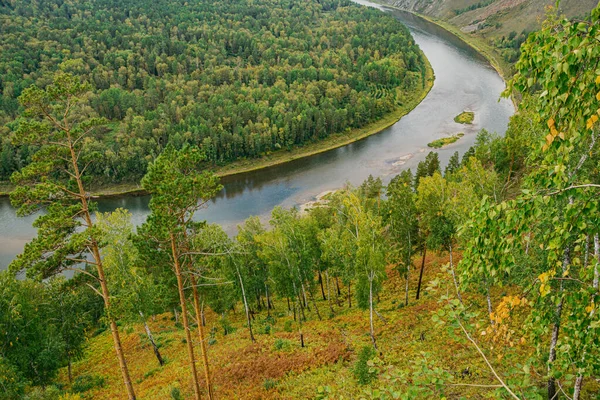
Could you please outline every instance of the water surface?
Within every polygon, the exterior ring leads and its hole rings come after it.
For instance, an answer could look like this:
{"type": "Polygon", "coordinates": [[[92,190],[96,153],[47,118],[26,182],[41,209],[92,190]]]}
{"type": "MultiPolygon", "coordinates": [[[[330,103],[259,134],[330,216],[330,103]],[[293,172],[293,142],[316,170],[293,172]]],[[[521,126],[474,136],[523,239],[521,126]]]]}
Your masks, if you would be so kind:
{"type": "MultiPolygon", "coordinates": [[[[483,57],[453,35],[431,23],[405,12],[387,9],[364,1],[356,1],[361,4],[368,4],[389,12],[408,26],[415,39],[429,60],[435,72],[435,82],[431,91],[421,104],[394,125],[378,134],[352,144],[317,155],[261,170],[223,178],[224,190],[209,206],[198,213],[197,218],[220,224],[230,233],[234,233],[237,225],[251,215],[257,215],[267,220],[271,209],[276,206],[292,207],[309,201],[323,191],[339,188],[347,182],[358,185],[370,175],[382,178],[386,183],[404,168],[414,168],[428,153],[427,143],[444,136],[464,132],[465,136],[457,142],[437,151],[443,165],[455,151],[463,153],[473,144],[477,133],[482,128],[501,134],[505,132],[509,118],[514,111],[511,102],[505,99],[499,101],[499,97],[505,86],[502,79],[483,57]],[[452,119],[464,110],[475,111],[474,125],[466,126],[455,123],[452,119]]],[[[34,217],[17,218],[7,198],[0,198],[0,270],[5,268],[35,234],[32,224],[34,217]]],[[[99,200],[100,211],[111,211],[119,207],[130,209],[136,224],[142,223],[148,214],[148,197],[125,196],[125,197],[99,200]]]]}

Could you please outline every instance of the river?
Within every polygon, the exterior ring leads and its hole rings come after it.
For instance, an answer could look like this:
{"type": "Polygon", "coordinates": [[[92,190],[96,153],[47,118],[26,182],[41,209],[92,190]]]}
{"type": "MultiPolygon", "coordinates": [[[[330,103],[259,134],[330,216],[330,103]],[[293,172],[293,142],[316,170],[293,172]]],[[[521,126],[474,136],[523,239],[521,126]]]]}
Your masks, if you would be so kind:
{"type": "MultiPolygon", "coordinates": [[[[266,221],[272,208],[276,206],[292,207],[314,199],[319,193],[341,187],[347,182],[358,185],[370,175],[382,178],[386,183],[404,168],[414,168],[428,153],[427,143],[444,136],[464,132],[465,136],[455,143],[437,151],[443,166],[455,151],[464,152],[474,143],[477,132],[482,129],[503,134],[514,109],[510,101],[499,97],[505,86],[502,79],[483,57],[453,35],[433,24],[411,14],[389,9],[363,1],[356,1],[361,4],[374,6],[391,13],[408,26],[415,39],[429,60],[435,72],[435,82],[431,91],[421,104],[395,124],[382,132],[346,146],[313,156],[256,171],[223,178],[224,189],[209,206],[198,213],[197,218],[221,224],[228,233],[234,233],[237,225],[253,214],[260,216],[266,221]],[[464,110],[475,111],[474,125],[465,126],[454,123],[453,118],[464,110]]],[[[0,270],[4,269],[36,232],[32,225],[35,216],[21,218],[17,217],[7,198],[0,198],[0,270]]],[[[148,196],[126,196],[99,200],[99,211],[111,211],[119,207],[129,209],[136,224],[142,223],[148,214],[148,196]]]]}

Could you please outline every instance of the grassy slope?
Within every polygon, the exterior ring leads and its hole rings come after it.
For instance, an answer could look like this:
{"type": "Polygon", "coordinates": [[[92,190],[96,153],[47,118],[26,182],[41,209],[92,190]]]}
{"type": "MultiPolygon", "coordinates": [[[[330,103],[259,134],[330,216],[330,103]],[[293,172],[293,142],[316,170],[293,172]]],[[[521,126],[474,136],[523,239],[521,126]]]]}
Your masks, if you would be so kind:
{"type": "MultiPolygon", "coordinates": [[[[243,159],[218,168],[214,172],[223,177],[261,169],[317,154],[347,145],[378,133],[391,126],[421,103],[433,86],[435,77],[434,72],[425,55],[426,73],[425,86],[421,89],[408,94],[403,98],[404,104],[378,121],[372,123],[362,128],[352,130],[348,132],[333,135],[321,141],[307,144],[289,151],[281,150],[257,159],[243,159]]],[[[92,187],[93,196],[107,197],[128,194],[144,194],[143,190],[138,183],[123,183],[121,184],[107,185],[99,187],[92,187]]],[[[0,196],[7,196],[14,187],[7,182],[0,182],[0,196]]]]}
{"type": "MultiPolygon", "coordinates": [[[[208,312],[207,327],[216,331],[216,342],[208,348],[218,398],[241,398],[248,399],[271,398],[310,398],[316,395],[318,385],[328,385],[347,398],[353,398],[364,389],[357,385],[351,370],[357,353],[362,346],[371,344],[368,334],[368,312],[359,310],[355,306],[348,311],[346,300],[341,299],[341,307],[334,305],[336,316],[330,319],[328,303],[318,296],[317,302],[324,321],[319,321],[314,312],[308,314],[309,321],[303,326],[307,348],[300,348],[297,333],[284,331],[285,321],[292,321],[284,301],[276,300],[275,321],[270,335],[264,333],[266,311],[256,316],[257,344],[249,340],[240,306],[235,314],[229,317],[236,331],[224,337],[216,314],[208,312]],[[283,350],[275,350],[275,340],[284,340],[288,348],[283,350]],[[275,388],[264,388],[267,380],[275,382],[275,388]]],[[[420,301],[414,301],[414,289],[410,293],[411,303],[408,307],[399,307],[403,293],[403,280],[390,270],[390,279],[386,282],[378,309],[387,322],[375,321],[379,348],[386,363],[406,368],[424,351],[432,352],[437,363],[455,374],[460,382],[495,383],[473,348],[450,338],[444,330],[436,329],[431,319],[432,312],[438,309],[437,294],[425,291],[420,301]],[[465,369],[471,374],[462,379],[465,369]]],[[[142,325],[122,328],[124,347],[139,399],[169,399],[172,388],[178,388],[186,399],[193,394],[189,376],[183,330],[176,328],[170,314],[156,317],[151,326],[165,356],[168,361],[165,366],[159,367],[144,334],[142,325]]],[[[104,387],[92,390],[86,394],[93,399],[114,399],[122,395],[122,381],[112,346],[111,336],[108,331],[90,339],[84,359],[74,365],[74,375],[88,374],[103,376],[106,381],[104,387]]],[[[442,272],[441,265],[447,262],[447,257],[428,255],[423,287],[436,277],[448,281],[447,272],[442,272]]],[[[456,387],[447,387],[449,399],[460,395],[485,396],[490,389],[456,387]]],[[[412,273],[411,288],[415,289],[417,274],[412,273]]],[[[66,372],[62,371],[61,380],[66,384],[66,372]]]]}
{"type": "MultiPolygon", "coordinates": [[[[348,310],[343,289],[340,307],[334,304],[336,316],[329,320],[329,304],[318,295],[317,302],[324,321],[319,321],[314,311],[308,314],[309,321],[303,327],[307,348],[300,348],[297,333],[284,331],[285,321],[292,321],[284,301],[276,300],[275,320],[271,334],[264,334],[266,311],[261,312],[256,318],[257,343],[252,344],[248,337],[240,305],[235,315],[228,316],[236,329],[234,333],[224,336],[216,314],[207,313],[207,330],[216,329],[216,343],[208,347],[218,398],[308,398],[314,396],[319,385],[330,385],[350,399],[361,391],[352,374],[353,362],[360,347],[371,344],[368,332],[368,312],[353,308],[348,310]],[[274,343],[279,339],[287,341],[289,349],[275,350],[274,343]],[[268,379],[275,381],[276,387],[266,391],[264,383],[268,379]]],[[[439,307],[436,296],[425,291],[420,301],[414,301],[414,290],[411,291],[409,307],[399,307],[403,293],[403,280],[390,270],[390,279],[386,282],[378,309],[387,322],[375,321],[379,347],[385,362],[405,367],[423,351],[432,351],[441,366],[447,366],[459,376],[467,367],[478,381],[492,383],[492,379],[473,349],[449,338],[443,331],[435,330],[430,314],[439,307]]],[[[139,399],[169,399],[171,390],[177,386],[186,399],[192,395],[183,330],[176,328],[170,313],[157,317],[150,325],[168,362],[163,368],[159,367],[146,339],[142,325],[122,328],[124,348],[139,399]]],[[[105,386],[86,393],[93,399],[113,399],[121,395],[122,381],[112,345],[111,334],[107,331],[91,339],[84,359],[73,366],[74,376],[82,374],[103,376],[106,381],[105,386]]],[[[448,276],[439,268],[448,258],[428,255],[424,285],[435,278],[448,276]]],[[[448,393],[481,395],[487,391],[460,388],[454,388],[448,393]]],[[[417,274],[413,273],[411,287],[415,289],[417,274]]],[[[62,370],[61,379],[66,384],[66,373],[62,370]]]]}
{"type": "MultiPolygon", "coordinates": [[[[257,314],[254,324],[257,343],[249,341],[241,306],[227,317],[236,331],[224,336],[218,316],[209,311],[207,315],[207,331],[214,330],[216,342],[209,346],[209,355],[216,394],[219,399],[241,398],[246,399],[291,399],[316,397],[318,386],[330,386],[339,398],[356,398],[365,388],[357,384],[352,372],[356,356],[363,346],[370,345],[368,313],[357,308],[347,309],[346,291],[342,290],[339,306],[334,304],[335,315],[331,317],[328,304],[319,294],[316,300],[324,321],[318,320],[314,310],[307,315],[309,321],[303,325],[306,348],[299,347],[297,331],[286,332],[285,323],[293,320],[284,301],[276,299],[270,334],[265,334],[266,310],[257,314]],[[275,348],[276,341],[285,344],[281,350],[275,348]]],[[[443,368],[454,376],[452,384],[445,385],[445,397],[454,399],[464,396],[468,398],[492,398],[493,388],[463,386],[460,384],[497,384],[492,375],[474,348],[465,341],[450,336],[444,328],[437,328],[431,317],[440,307],[439,296],[453,289],[449,272],[443,268],[448,262],[447,255],[428,254],[423,282],[426,289],[434,279],[443,282],[438,289],[423,290],[420,301],[414,300],[417,277],[416,270],[411,275],[410,305],[403,307],[404,281],[390,267],[377,309],[386,321],[375,319],[377,341],[383,361],[400,369],[414,370],[414,360],[422,357],[422,352],[429,352],[437,367],[443,368]]],[[[178,388],[185,399],[193,396],[183,329],[176,328],[171,313],[156,317],[150,324],[167,364],[159,368],[141,325],[121,327],[123,345],[139,399],[169,399],[174,388],[178,388]]],[[[88,399],[114,399],[122,397],[122,382],[109,331],[90,339],[84,359],[73,365],[73,375],[96,375],[105,378],[105,385],[83,394],[88,399]]],[[[507,343],[486,341],[489,337],[477,335],[477,339],[500,374],[514,366],[504,364],[493,349],[507,347],[507,343]]],[[[481,295],[463,294],[464,298],[482,312],[482,329],[485,329],[485,300],[481,295]]],[[[526,344],[517,344],[512,350],[525,359],[532,349],[526,344]]],[[[599,388],[588,380],[584,386],[584,394],[590,395],[599,388]]],[[[543,393],[544,383],[542,370],[540,375],[531,374],[543,393]]],[[[494,305],[507,293],[492,293],[494,305]]],[[[64,369],[59,378],[68,387],[64,369]]],[[[203,370],[199,361],[199,374],[202,385],[203,370]]],[[[373,387],[380,385],[375,380],[373,387]]]]}

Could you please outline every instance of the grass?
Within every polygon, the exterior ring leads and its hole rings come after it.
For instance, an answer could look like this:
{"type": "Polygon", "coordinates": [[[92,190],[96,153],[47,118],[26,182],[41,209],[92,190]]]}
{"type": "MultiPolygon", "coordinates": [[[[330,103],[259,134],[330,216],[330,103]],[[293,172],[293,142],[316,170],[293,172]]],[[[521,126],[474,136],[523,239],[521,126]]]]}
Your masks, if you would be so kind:
{"type": "Polygon", "coordinates": [[[472,124],[474,119],[474,113],[472,112],[465,111],[458,115],[454,118],[454,121],[461,124],[472,124]]]}
{"type": "MultiPolygon", "coordinates": [[[[347,309],[346,293],[343,289],[338,304],[333,303],[334,315],[330,317],[329,303],[317,293],[317,305],[324,319],[320,321],[312,307],[302,327],[306,348],[300,348],[297,327],[284,299],[275,299],[275,309],[269,318],[264,310],[255,315],[256,344],[250,341],[241,305],[226,317],[238,329],[224,336],[219,316],[209,311],[207,315],[207,332],[213,331],[214,340],[208,349],[216,398],[272,399],[315,398],[319,387],[335,393],[332,398],[360,398],[367,387],[376,388],[384,384],[384,376],[374,376],[370,383],[361,385],[356,376],[357,369],[364,363],[364,358],[358,363],[360,351],[366,346],[370,346],[368,310],[347,309]],[[268,335],[262,327],[267,324],[271,326],[268,335]]],[[[451,287],[447,269],[442,267],[448,262],[448,255],[427,254],[421,300],[414,301],[418,274],[413,270],[410,281],[410,305],[403,306],[404,279],[390,266],[377,308],[383,319],[375,318],[375,325],[379,356],[387,366],[419,373],[416,360],[422,359],[422,352],[428,352],[435,365],[451,373],[455,383],[495,383],[493,376],[472,346],[435,324],[431,317],[444,305],[437,300],[451,287]],[[440,282],[437,288],[433,282],[440,282]]],[[[193,394],[183,330],[176,327],[171,314],[162,314],[149,321],[154,335],[161,345],[161,351],[167,362],[163,367],[159,367],[141,325],[134,325],[131,330],[122,329],[122,342],[138,398],[149,399],[170,399],[175,392],[182,398],[192,398],[193,394]]],[[[109,331],[90,339],[84,358],[73,365],[74,376],[101,376],[104,384],[92,387],[85,393],[87,398],[110,399],[123,397],[123,386],[109,331]]],[[[491,398],[494,388],[447,385],[444,390],[446,398],[491,398]]],[[[506,349],[482,336],[479,341],[501,374],[513,367],[499,362],[497,356],[506,349]]],[[[480,295],[464,293],[464,298],[478,306],[485,321],[485,302],[480,295]]],[[[532,352],[528,344],[518,344],[513,350],[526,357],[532,352]]],[[[66,371],[60,371],[60,382],[68,387],[66,371]]],[[[543,377],[532,376],[533,381],[543,387],[543,377]]],[[[492,293],[495,305],[504,293],[492,293]]],[[[202,365],[199,361],[199,377],[203,386],[202,365]]]]}
{"type": "Polygon", "coordinates": [[[438,149],[450,144],[454,143],[464,136],[464,133],[458,133],[458,134],[448,137],[437,139],[432,142],[428,143],[429,147],[438,149]]]}
{"type": "MultiPolygon", "coordinates": [[[[434,80],[434,72],[428,60],[424,57],[426,68],[425,82],[422,90],[417,90],[403,94],[403,103],[394,111],[377,121],[360,128],[341,133],[331,135],[325,139],[288,150],[283,149],[257,159],[242,159],[212,170],[220,177],[229,176],[258,170],[318,154],[359,141],[380,132],[393,125],[400,119],[411,111],[423,101],[433,86],[434,80]]],[[[116,184],[104,185],[90,188],[92,195],[96,197],[113,197],[127,195],[141,195],[146,194],[138,183],[122,183],[116,184]]],[[[15,188],[10,183],[0,181],[0,196],[6,196],[15,188]]]]}

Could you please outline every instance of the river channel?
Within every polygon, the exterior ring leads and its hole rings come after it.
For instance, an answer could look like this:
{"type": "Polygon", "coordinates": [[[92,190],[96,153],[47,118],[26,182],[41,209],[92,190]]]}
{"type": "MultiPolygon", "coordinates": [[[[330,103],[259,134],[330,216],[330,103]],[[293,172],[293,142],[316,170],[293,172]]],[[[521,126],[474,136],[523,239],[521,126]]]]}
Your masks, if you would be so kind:
{"type": "MultiPolygon", "coordinates": [[[[228,233],[234,233],[237,225],[253,214],[260,216],[266,221],[272,208],[276,206],[293,207],[314,199],[319,193],[341,187],[347,182],[358,185],[370,175],[382,178],[386,183],[404,168],[413,168],[430,152],[426,144],[435,139],[461,132],[466,134],[459,141],[438,151],[443,166],[455,150],[462,154],[474,143],[477,132],[483,128],[503,135],[514,109],[510,100],[498,99],[505,86],[503,80],[482,56],[456,37],[438,26],[406,12],[388,9],[363,1],[356,1],[362,4],[375,6],[393,15],[407,25],[434,69],[435,81],[433,88],[421,104],[394,125],[377,134],[349,145],[306,158],[252,172],[223,178],[224,189],[208,207],[197,214],[197,218],[221,224],[228,233]],[[467,126],[454,123],[453,117],[465,110],[472,110],[475,114],[474,124],[467,126]]],[[[36,235],[32,225],[35,216],[21,218],[17,217],[7,198],[0,198],[0,270],[4,269],[15,256],[21,252],[26,242],[36,235]]],[[[98,203],[100,211],[111,211],[119,207],[129,209],[136,224],[142,223],[148,214],[148,196],[123,196],[125,197],[101,199],[98,203]]]]}

